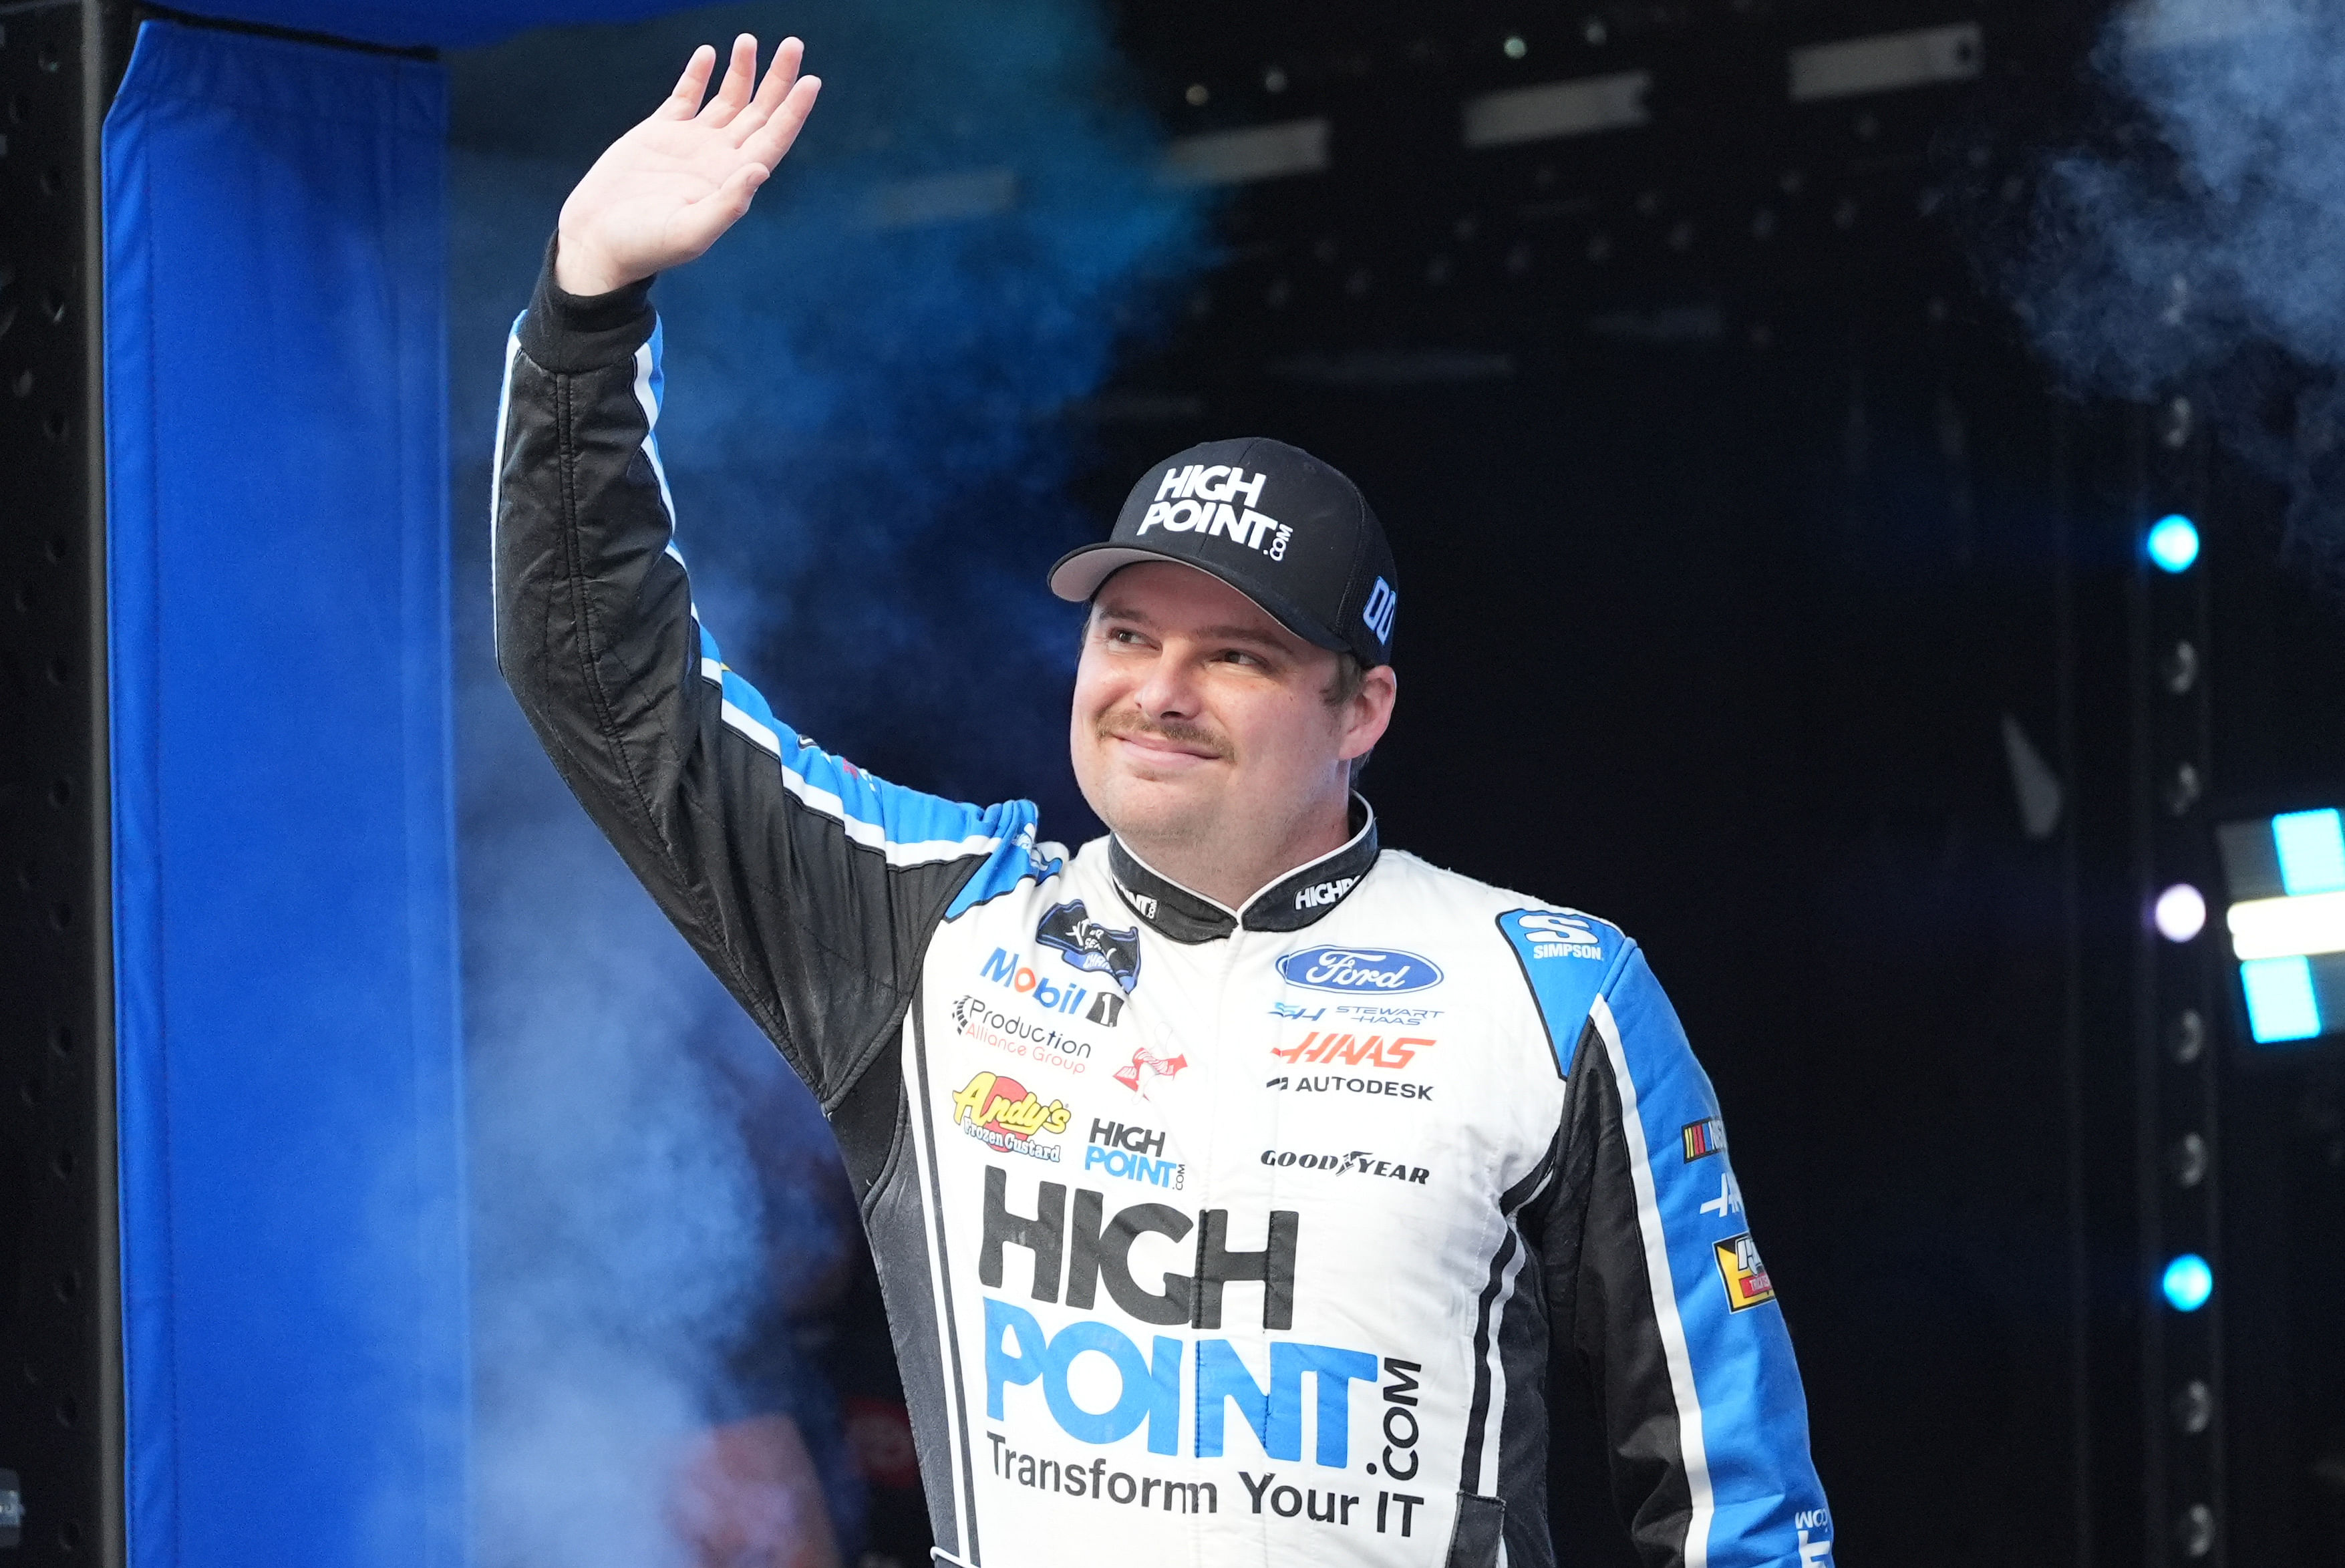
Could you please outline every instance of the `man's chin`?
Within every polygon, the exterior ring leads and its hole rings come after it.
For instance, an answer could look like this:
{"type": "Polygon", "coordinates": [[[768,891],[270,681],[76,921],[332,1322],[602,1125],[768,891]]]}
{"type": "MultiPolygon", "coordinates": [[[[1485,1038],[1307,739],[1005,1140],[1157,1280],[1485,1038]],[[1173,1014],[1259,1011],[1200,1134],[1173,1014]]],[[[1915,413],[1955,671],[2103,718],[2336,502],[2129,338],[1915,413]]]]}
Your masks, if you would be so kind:
{"type": "Polygon", "coordinates": [[[1221,790],[1207,780],[1193,777],[1167,779],[1129,774],[1120,776],[1095,808],[1110,828],[1134,848],[1146,841],[1186,841],[1212,830],[1222,804],[1221,790]]]}

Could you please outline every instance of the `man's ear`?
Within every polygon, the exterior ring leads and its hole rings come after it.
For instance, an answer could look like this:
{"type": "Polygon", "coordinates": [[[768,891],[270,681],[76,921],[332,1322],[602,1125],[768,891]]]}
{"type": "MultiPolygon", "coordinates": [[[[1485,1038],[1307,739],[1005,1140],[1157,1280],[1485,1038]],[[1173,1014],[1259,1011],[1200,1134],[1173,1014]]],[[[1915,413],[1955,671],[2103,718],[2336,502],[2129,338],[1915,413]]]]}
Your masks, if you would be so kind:
{"type": "Polygon", "coordinates": [[[1359,691],[1345,704],[1344,734],[1339,748],[1339,759],[1346,761],[1366,754],[1379,743],[1389,726],[1396,698],[1396,678],[1391,666],[1386,664],[1364,672],[1359,691]]]}

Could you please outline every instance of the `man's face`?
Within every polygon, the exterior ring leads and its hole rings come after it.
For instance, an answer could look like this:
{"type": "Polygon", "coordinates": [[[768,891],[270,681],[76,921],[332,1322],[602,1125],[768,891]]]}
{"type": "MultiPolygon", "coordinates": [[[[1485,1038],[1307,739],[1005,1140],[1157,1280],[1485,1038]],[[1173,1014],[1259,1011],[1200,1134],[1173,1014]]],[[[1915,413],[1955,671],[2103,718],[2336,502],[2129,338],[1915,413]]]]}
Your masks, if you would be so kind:
{"type": "Polygon", "coordinates": [[[1227,842],[1236,853],[1258,853],[1310,814],[1345,799],[1347,762],[1374,747],[1388,721],[1392,687],[1388,670],[1371,671],[1361,697],[1332,708],[1325,697],[1336,674],[1337,656],[1302,641],[1238,591],[1202,571],[1171,562],[1144,562],[1117,571],[1095,597],[1075,682],[1070,744],[1078,783],[1097,814],[1137,850],[1227,842]]]}

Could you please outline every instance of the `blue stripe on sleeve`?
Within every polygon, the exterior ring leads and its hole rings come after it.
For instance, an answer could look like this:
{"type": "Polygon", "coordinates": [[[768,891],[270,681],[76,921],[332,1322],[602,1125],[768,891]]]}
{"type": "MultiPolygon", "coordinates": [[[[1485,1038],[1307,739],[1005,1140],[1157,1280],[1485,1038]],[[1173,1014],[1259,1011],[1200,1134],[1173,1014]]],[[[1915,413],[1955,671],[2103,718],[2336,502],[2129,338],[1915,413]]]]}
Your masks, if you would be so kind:
{"type": "MultiPolygon", "coordinates": [[[[808,742],[776,715],[760,690],[723,662],[716,639],[701,626],[702,673],[721,689],[726,724],[775,755],[784,770],[786,786],[807,806],[843,820],[852,840],[888,850],[892,862],[917,863],[980,854],[994,861],[1004,846],[1032,845],[1036,813],[1030,802],[1012,801],[982,808],[891,784],[808,742]]],[[[1039,858],[1020,850],[1018,861],[1031,862],[1031,875],[1048,874],[1039,858]]]]}
{"type": "Polygon", "coordinates": [[[1790,1338],[1771,1289],[1759,1298],[1744,1265],[1758,1259],[1729,1160],[1713,1087],[1691,1051],[1680,1021],[1641,952],[1631,944],[1607,992],[1642,1131],[1653,1196],[1691,1373],[1714,1512],[1705,1553],[1687,1555],[1713,1568],[1830,1568],[1832,1528],[1824,1497],[1810,1456],[1804,1397],[1790,1338]],[[1741,1288],[1746,1303],[1738,1309],[1731,1293],[1741,1288]]]}

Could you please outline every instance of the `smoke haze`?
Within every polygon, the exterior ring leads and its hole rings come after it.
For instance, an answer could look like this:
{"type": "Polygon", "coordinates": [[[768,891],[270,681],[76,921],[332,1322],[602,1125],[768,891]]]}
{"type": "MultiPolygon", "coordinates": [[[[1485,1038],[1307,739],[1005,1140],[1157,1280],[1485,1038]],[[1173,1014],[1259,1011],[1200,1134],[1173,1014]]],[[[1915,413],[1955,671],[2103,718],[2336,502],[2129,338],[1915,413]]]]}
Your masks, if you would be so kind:
{"type": "MultiPolygon", "coordinates": [[[[726,6],[625,27],[561,29],[452,56],[451,420],[459,537],[462,859],[472,1090],[478,1558],[483,1568],[655,1568],[685,1560],[667,1523],[670,1479],[684,1444],[716,1414],[741,1410],[729,1362],[755,1315],[860,1245],[829,1196],[836,1159],[812,1102],[646,899],[561,786],[491,667],[483,514],[502,340],[527,296],[563,195],[605,143],[660,100],[695,43],[799,34],[826,91],[805,137],[746,220],[706,259],[658,283],[669,358],[662,444],[699,604],[728,655],[793,724],[888,778],[969,799],[1035,798],[1059,837],[1090,830],[1066,769],[1064,728],[1075,619],[1039,583],[1057,552],[1101,530],[1064,497],[1075,450],[1061,412],[1090,393],[1201,253],[1196,208],[1155,184],[1159,137],[1123,80],[1100,12],[1081,0],[827,0],[817,5],[726,6]]],[[[795,1400],[851,1563],[860,1501],[820,1389],[795,1400]]]]}
{"type": "Polygon", "coordinates": [[[2345,10],[2313,0],[2141,0],[2114,15],[2093,57],[2096,74],[2119,95],[2134,117],[2099,147],[2054,158],[2040,190],[2034,248],[2011,281],[2024,316],[2052,361],[2081,389],[2137,399],[2184,392],[2229,445],[2291,491],[2286,546],[2300,564],[2340,584],[2345,577],[2345,300],[2333,259],[2345,252],[2345,10]]]}

